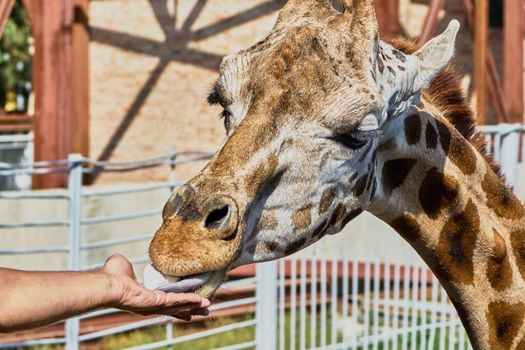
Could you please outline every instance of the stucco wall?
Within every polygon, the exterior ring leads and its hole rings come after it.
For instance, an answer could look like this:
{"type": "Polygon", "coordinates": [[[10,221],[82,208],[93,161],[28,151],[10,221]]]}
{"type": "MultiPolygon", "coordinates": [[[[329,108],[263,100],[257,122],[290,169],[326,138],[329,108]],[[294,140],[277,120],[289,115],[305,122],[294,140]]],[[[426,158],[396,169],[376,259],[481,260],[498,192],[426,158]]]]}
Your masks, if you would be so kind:
{"type": "MultiPolygon", "coordinates": [[[[90,2],[90,15],[92,39],[90,50],[91,157],[96,159],[127,160],[139,159],[164,152],[169,147],[188,149],[217,149],[225,135],[222,124],[218,117],[221,108],[208,106],[205,98],[218,74],[217,68],[223,56],[250,46],[266,36],[274,24],[282,0],[210,0],[206,1],[188,0],[171,1],[151,0],[95,0],[90,2]]],[[[418,36],[428,8],[425,2],[401,0],[401,20],[403,31],[410,36],[418,36]]],[[[465,75],[463,87],[469,90],[472,61],[472,38],[467,28],[463,25],[457,45],[457,62],[460,73],[465,75]]],[[[446,11],[441,14],[443,20],[438,28],[441,32],[452,17],[465,23],[462,0],[446,1],[446,11]]],[[[129,181],[154,181],[164,179],[164,174],[152,171],[135,174],[129,181]]],[[[496,60],[500,61],[500,32],[493,30],[491,34],[496,60]]],[[[203,164],[181,167],[179,175],[186,179],[200,169],[203,164]]],[[[98,183],[119,182],[118,175],[105,174],[97,179],[98,183]]]]}

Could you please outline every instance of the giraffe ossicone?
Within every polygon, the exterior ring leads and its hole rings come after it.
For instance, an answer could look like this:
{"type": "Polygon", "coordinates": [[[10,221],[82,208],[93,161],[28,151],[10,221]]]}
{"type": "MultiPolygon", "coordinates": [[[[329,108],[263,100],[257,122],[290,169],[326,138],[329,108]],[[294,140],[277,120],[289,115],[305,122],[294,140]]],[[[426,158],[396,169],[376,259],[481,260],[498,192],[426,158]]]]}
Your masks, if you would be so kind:
{"type": "Polygon", "coordinates": [[[525,208],[497,175],[497,168],[485,154],[482,138],[475,133],[474,117],[463,97],[457,77],[449,63],[454,53],[454,42],[460,24],[453,20],[444,32],[419,49],[407,41],[383,42],[379,37],[372,0],[344,0],[342,14],[331,7],[330,0],[289,0],[280,12],[276,25],[264,40],[223,60],[219,77],[207,101],[222,106],[226,135],[222,147],[203,170],[174,193],[165,205],[162,224],[150,245],[150,255],[154,268],[163,275],[185,279],[189,276],[206,276],[195,292],[210,298],[224,279],[228,270],[241,265],[280,258],[298,251],[330,234],[335,234],[364,211],[368,211],[393,227],[416,249],[441,281],[457,309],[474,347],[478,349],[519,349],[525,342],[524,308],[525,304],[525,208]]]}

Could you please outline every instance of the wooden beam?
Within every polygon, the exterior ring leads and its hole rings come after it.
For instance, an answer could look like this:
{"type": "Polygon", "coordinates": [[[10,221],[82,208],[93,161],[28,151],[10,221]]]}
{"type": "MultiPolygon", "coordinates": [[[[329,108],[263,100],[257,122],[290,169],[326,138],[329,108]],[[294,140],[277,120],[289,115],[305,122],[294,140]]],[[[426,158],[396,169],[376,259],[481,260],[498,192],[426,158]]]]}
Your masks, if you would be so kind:
{"type": "Polygon", "coordinates": [[[399,35],[401,30],[399,19],[400,14],[399,11],[399,0],[376,0],[375,3],[376,9],[379,25],[379,29],[382,36],[387,37],[395,37],[399,35]]]}
{"type": "Polygon", "coordinates": [[[70,135],[70,143],[75,151],[89,158],[89,122],[90,118],[89,103],[89,43],[90,39],[89,34],[89,0],[74,0],[73,50],[73,78],[74,100],[75,123],[72,127],[70,135]]]}
{"type": "MultiPolygon", "coordinates": [[[[486,60],[487,66],[487,86],[488,92],[496,118],[496,122],[500,123],[503,122],[509,122],[509,118],[506,109],[505,109],[501,82],[492,51],[490,47],[488,47],[486,60]]],[[[474,0],[465,0],[463,1],[466,13],[467,23],[472,34],[473,34],[474,20],[474,8],[472,2],[474,0]]]]}
{"type": "MultiPolygon", "coordinates": [[[[33,63],[35,100],[34,132],[35,136],[35,161],[52,161],[67,158],[70,153],[85,153],[87,148],[87,115],[87,58],[81,58],[88,55],[87,42],[86,37],[75,44],[75,33],[80,33],[76,27],[76,10],[75,5],[81,4],[74,0],[49,1],[45,0],[31,0],[32,13],[34,20],[33,24],[36,49],[33,63]],[[79,89],[81,94],[76,94],[79,89]]],[[[34,188],[67,187],[67,177],[63,174],[48,174],[44,176],[35,176],[33,182],[34,188]]],[[[87,31],[87,11],[82,27],[87,31]]]]}
{"type": "Polygon", "coordinates": [[[418,41],[418,45],[421,46],[433,37],[436,31],[437,26],[439,21],[439,12],[443,9],[445,4],[445,0],[431,0],[429,7],[429,10],[425,19],[424,26],[422,32],[418,41]]]}
{"type": "Polygon", "coordinates": [[[486,62],[488,43],[488,0],[475,0],[474,12],[475,12],[474,34],[475,38],[474,57],[474,83],[476,94],[476,113],[478,124],[482,125],[486,123],[486,92],[487,90],[486,85],[487,80],[486,77],[487,71],[486,66],[486,62]]]}
{"type": "Polygon", "coordinates": [[[10,15],[15,2],[13,1],[15,0],[1,0],[0,3],[0,37],[3,33],[3,31],[10,15]]]}
{"type": "Polygon", "coordinates": [[[524,73],[523,66],[524,62],[523,47],[523,4],[522,0],[504,0],[504,92],[507,111],[512,122],[523,122],[524,118],[524,73]]]}

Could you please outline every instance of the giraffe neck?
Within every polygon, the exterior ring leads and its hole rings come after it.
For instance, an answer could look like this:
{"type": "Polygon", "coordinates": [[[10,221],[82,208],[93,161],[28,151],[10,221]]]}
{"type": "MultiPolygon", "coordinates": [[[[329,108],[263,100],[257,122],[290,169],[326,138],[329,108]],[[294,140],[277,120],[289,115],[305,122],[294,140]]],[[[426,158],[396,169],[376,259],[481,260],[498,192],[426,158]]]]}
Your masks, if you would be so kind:
{"type": "Polygon", "coordinates": [[[485,159],[472,145],[431,106],[423,102],[420,109],[413,106],[404,114],[385,126],[384,136],[377,155],[379,173],[376,177],[378,190],[368,210],[390,225],[408,241],[423,258],[441,282],[455,306],[475,349],[525,349],[525,209],[521,203],[494,172],[485,159]]]}

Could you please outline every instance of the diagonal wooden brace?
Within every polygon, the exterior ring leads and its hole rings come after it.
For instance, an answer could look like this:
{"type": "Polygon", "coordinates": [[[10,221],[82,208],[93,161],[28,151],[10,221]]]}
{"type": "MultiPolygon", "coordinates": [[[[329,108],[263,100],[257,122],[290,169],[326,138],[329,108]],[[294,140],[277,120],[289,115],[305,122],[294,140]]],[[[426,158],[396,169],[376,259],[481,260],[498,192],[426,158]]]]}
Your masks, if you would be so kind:
{"type": "Polygon", "coordinates": [[[0,37],[2,34],[6,24],[11,12],[14,5],[14,0],[4,0],[0,1],[0,37]]]}

